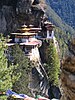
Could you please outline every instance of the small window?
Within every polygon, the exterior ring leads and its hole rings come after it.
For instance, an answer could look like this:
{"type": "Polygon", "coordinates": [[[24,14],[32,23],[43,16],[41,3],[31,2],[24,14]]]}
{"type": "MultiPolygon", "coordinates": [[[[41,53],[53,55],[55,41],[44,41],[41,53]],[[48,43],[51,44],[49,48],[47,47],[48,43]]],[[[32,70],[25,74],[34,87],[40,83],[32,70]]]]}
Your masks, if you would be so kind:
{"type": "Polygon", "coordinates": [[[51,37],[51,33],[49,33],[50,38],[51,37]]]}

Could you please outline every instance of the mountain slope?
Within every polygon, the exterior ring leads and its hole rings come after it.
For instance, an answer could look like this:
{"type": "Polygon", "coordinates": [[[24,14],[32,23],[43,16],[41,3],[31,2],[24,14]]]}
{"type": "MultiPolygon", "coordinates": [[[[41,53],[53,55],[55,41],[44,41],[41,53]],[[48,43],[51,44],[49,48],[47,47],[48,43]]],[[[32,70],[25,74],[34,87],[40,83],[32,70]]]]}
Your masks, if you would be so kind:
{"type": "Polygon", "coordinates": [[[41,0],[39,1],[45,5],[44,10],[45,8],[45,13],[46,13],[50,21],[54,23],[55,25],[59,27],[64,31],[69,32],[74,34],[75,30],[74,32],[74,29],[67,24],[63,21],[62,21],[61,17],[59,17],[57,13],[53,10],[49,4],[50,2],[49,1],[51,0],[41,0]]]}
{"type": "Polygon", "coordinates": [[[46,0],[47,3],[48,1],[48,3],[55,12],[60,16],[62,20],[66,22],[66,23],[74,28],[75,28],[75,19],[74,21],[75,17],[75,0],[46,0]]]}
{"type": "Polygon", "coordinates": [[[44,8],[45,12],[45,13],[48,17],[49,20],[56,26],[55,29],[55,35],[59,44],[60,52],[61,57],[64,57],[64,55],[68,54],[69,51],[68,50],[67,44],[70,39],[71,39],[72,35],[74,35],[75,31],[72,27],[68,25],[63,21],[62,20],[55,12],[50,6],[48,2],[45,0],[40,0],[41,5],[44,5],[42,7],[44,8]]]}

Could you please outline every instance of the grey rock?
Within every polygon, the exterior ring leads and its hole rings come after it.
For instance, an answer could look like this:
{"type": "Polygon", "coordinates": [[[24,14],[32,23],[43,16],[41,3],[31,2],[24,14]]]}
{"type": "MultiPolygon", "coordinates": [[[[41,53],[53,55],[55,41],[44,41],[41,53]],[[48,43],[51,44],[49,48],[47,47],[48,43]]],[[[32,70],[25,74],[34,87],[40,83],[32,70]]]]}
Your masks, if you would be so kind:
{"type": "Polygon", "coordinates": [[[19,0],[17,3],[17,7],[18,13],[26,13],[26,14],[30,12],[31,10],[31,5],[33,2],[33,0],[19,0]]]}
{"type": "Polygon", "coordinates": [[[6,30],[6,21],[5,17],[2,12],[1,10],[0,12],[0,33],[4,33],[6,30]]]}
{"type": "Polygon", "coordinates": [[[7,26],[5,27],[4,28],[5,31],[1,31],[4,33],[4,32],[9,33],[15,30],[16,30],[16,28],[18,24],[17,20],[16,19],[14,11],[12,7],[13,6],[3,6],[1,10],[5,19],[6,23],[4,23],[4,26],[7,26]]]}

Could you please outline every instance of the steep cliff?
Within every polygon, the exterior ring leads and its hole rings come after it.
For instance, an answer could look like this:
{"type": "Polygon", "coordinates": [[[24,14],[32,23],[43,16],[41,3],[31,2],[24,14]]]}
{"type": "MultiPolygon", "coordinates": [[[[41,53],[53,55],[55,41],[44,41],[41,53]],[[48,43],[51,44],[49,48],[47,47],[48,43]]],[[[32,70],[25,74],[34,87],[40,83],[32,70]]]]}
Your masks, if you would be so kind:
{"type": "Polygon", "coordinates": [[[75,40],[74,38],[71,42],[71,44],[69,48],[71,49],[69,50],[72,50],[69,55],[70,56],[67,56],[63,59],[61,69],[62,69],[61,76],[61,87],[63,91],[62,93],[62,97],[61,100],[74,100],[75,98],[75,56],[73,52],[75,51],[75,40]]]}
{"type": "MultiPolygon", "coordinates": [[[[14,1],[10,0],[4,0],[6,1],[0,0],[0,34],[1,32],[4,33],[9,34],[11,32],[16,30],[16,27],[17,29],[20,25],[26,23],[24,24],[29,24],[29,21],[31,25],[32,24],[39,25],[40,20],[41,22],[40,18],[40,14],[42,16],[43,13],[42,10],[44,11],[45,15],[47,15],[49,20],[55,24],[55,25],[59,27],[64,31],[71,32],[69,33],[74,33],[74,32],[73,28],[68,25],[61,20],[63,19],[61,16],[61,19],[58,15],[60,14],[57,15],[53,9],[51,8],[54,8],[50,5],[48,4],[51,4],[51,0],[50,1],[48,0],[12,0],[14,1]],[[37,6],[32,6],[32,5],[36,5],[37,6]],[[39,4],[40,2],[40,6],[39,4]]],[[[72,18],[71,16],[70,20],[72,18]]],[[[63,11],[62,12],[63,14],[63,11]]]]}
{"type": "Polygon", "coordinates": [[[37,6],[32,6],[32,4],[35,5],[39,3],[38,0],[33,1],[35,0],[16,0],[14,1],[10,0],[6,0],[5,2],[1,0],[0,3],[1,1],[0,6],[0,22],[1,20],[0,25],[0,33],[4,33],[9,34],[10,32],[14,32],[19,26],[20,28],[20,25],[25,24],[30,25],[28,24],[33,24],[35,26],[39,26],[41,21],[41,16],[44,14],[42,10],[39,5],[37,6]]]}

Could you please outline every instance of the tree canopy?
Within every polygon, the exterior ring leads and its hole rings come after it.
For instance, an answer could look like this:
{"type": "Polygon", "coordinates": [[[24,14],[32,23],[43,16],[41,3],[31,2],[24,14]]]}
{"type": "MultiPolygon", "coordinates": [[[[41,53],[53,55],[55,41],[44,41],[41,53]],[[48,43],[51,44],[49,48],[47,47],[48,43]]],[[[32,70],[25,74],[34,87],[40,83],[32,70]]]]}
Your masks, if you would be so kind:
{"type": "MultiPolygon", "coordinates": [[[[16,79],[17,81],[18,77],[17,75],[19,74],[16,74],[16,76],[13,74],[14,68],[18,67],[16,65],[14,66],[10,65],[8,68],[8,60],[5,55],[4,52],[8,47],[6,47],[5,42],[5,40],[3,36],[1,34],[0,37],[0,92],[3,92],[1,91],[5,92],[9,89],[12,89],[12,86],[16,79]]],[[[3,96],[1,97],[0,98],[3,100],[8,100],[5,98],[8,98],[3,96]]]]}
{"type": "Polygon", "coordinates": [[[47,60],[47,64],[46,69],[48,74],[49,80],[50,83],[51,81],[54,85],[58,85],[59,79],[59,75],[60,69],[59,71],[60,67],[60,63],[57,51],[55,45],[54,47],[54,43],[50,41],[49,45],[46,51],[47,60]]]}
{"type": "Polygon", "coordinates": [[[18,64],[18,68],[16,69],[15,74],[19,72],[21,73],[21,75],[18,81],[15,82],[13,86],[13,90],[17,92],[18,93],[19,92],[20,93],[29,94],[30,96],[30,92],[28,87],[29,81],[29,76],[31,69],[30,62],[28,58],[28,57],[25,56],[25,54],[19,46],[20,45],[16,45],[12,47],[12,54],[14,58],[14,63],[17,64],[18,64]]]}

